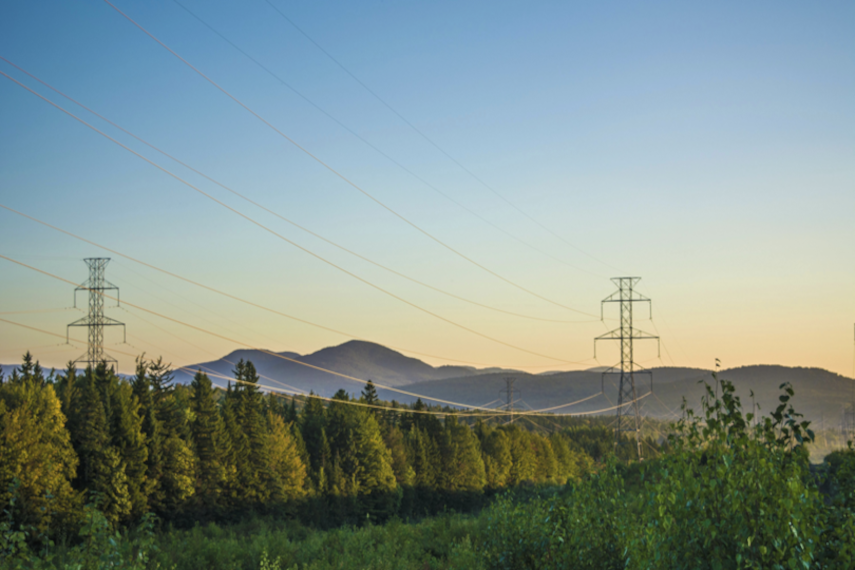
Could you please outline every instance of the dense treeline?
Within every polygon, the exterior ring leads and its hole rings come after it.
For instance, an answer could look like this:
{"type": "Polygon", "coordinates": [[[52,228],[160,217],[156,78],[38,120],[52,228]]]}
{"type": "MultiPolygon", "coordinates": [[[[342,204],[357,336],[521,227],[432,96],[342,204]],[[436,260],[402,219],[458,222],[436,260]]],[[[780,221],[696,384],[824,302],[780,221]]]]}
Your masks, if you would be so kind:
{"type": "Polygon", "coordinates": [[[626,568],[852,568],[855,564],[855,450],[834,452],[821,466],[810,466],[806,447],[814,435],[791,405],[792,389],[784,384],[779,407],[763,418],[745,414],[730,382],[709,386],[700,416],[687,409],[654,459],[641,463],[608,457],[594,469],[592,455],[607,449],[602,426],[584,429],[581,424],[557,434],[540,435],[512,426],[493,426],[417,413],[424,405],[391,413],[377,403],[370,385],[356,402],[341,393],[326,407],[318,397],[285,403],[258,393],[251,364],[241,363],[235,375],[247,382],[222,393],[200,373],[190,387],[170,387],[168,369],[160,362],[142,362],[132,382],[119,381],[105,369],[46,376],[29,358],[23,367],[0,384],[0,475],[10,482],[0,529],[0,566],[20,569],[123,568],[139,570],[199,568],[260,570],[390,568],[509,569],[626,568]],[[425,512],[505,486],[496,499],[475,517],[444,513],[406,525],[397,517],[379,526],[370,523],[391,514],[425,512]],[[175,521],[240,517],[226,525],[213,522],[155,532],[153,515],[134,513],[155,510],[175,521]],[[67,524],[77,529],[77,542],[59,544],[39,541],[67,524]],[[328,530],[317,528],[338,521],[361,523],[328,530]],[[120,533],[115,529],[139,516],[139,523],[120,533]],[[280,517],[290,508],[304,519],[280,517]],[[515,485],[536,481],[566,485],[515,485]]]}
{"type": "Polygon", "coordinates": [[[205,374],[198,372],[189,386],[173,384],[169,366],[159,360],[138,359],[135,375],[129,380],[120,379],[106,363],[80,372],[72,365],[62,372],[46,374],[28,353],[22,366],[5,378],[0,370],[0,504],[6,505],[11,527],[32,529],[32,537],[75,537],[85,518],[85,505],[93,504],[113,528],[133,526],[149,512],[178,526],[203,521],[234,521],[252,513],[293,515],[316,527],[385,519],[391,516],[420,516],[448,509],[467,509],[481,504],[484,493],[528,483],[562,485],[591,471],[605,448],[614,448],[610,430],[577,428],[549,434],[527,431],[516,425],[496,425],[432,414],[434,410],[420,401],[409,407],[380,402],[370,382],[356,401],[340,390],[329,404],[317,397],[286,399],[261,392],[253,363],[240,361],[227,391],[215,388],[205,374]]]}

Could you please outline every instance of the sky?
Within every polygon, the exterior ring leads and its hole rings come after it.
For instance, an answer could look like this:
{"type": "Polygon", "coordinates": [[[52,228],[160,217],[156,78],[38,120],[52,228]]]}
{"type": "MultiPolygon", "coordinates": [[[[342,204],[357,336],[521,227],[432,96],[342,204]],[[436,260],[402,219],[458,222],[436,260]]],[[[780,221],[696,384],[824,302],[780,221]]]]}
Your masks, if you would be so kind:
{"type": "Polygon", "coordinates": [[[103,132],[95,131],[0,75],[0,266],[0,363],[15,364],[28,349],[46,366],[60,368],[86,351],[86,329],[73,328],[65,345],[66,325],[86,315],[86,291],[74,298],[74,286],[87,280],[86,257],[111,257],[105,277],[121,291],[121,306],[108,299],[105,314],[127,325],[106,329],[104,349],[129,373],[141,352],[182,366],[212,360],[240,347],[308,353],[355,338],[377,342],[434,365],[504,366],[534,372],[612,365],[620,360],[617,344],[592,340],[618,326],[618,306],[599,302],[616,291],[611,277],[640,276],[636,291],[652,300],[652,320],[645,304],[635,305],[635,326],[662,340],[636,343],[636,360],[643,366],[733,367],[756,364],[816,367],[855,376],[855,6],[850,2],[613,2],[403,2],[167,1],[34,0],[0,5],[0,71],[103,132]],[[12,63],[195,170],[188,169],[46,87],[12,63]],[[204,78],[129,21],[118,9],[210,79],[204,78]],[[8,207],[85,239],[87,243],[14,213],[8,207]]]}

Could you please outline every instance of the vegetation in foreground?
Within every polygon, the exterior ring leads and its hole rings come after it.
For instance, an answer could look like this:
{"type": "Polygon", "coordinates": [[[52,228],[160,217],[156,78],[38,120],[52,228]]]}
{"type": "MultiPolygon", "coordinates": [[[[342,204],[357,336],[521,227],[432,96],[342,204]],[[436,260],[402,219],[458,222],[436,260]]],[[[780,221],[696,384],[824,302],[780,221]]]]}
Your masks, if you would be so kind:
{"type": "MultiPolygon", "coordinates": [[[[651,462],[626,464],[610,457],[581,477],[568,477],[556,493],[503,494],[477,515],[445,514],[406,524],[393,516],[385,525],[372,525],[372,508],[390,505],[355,493],[311,505],[340,507],[346,515],[365,514],[363,521],[326,531],[304,525],[293,519],[252,517],[226,525],[207,523],[184,529],[164,526],[157,532],[153,515],[143,515],[132,531],[111,518],[102,505],[110,498],[88,489],[92,501],[80,511],[73,537],[65,533],[57,544],[50,535],[55,497],[22,493],[21,478],[12,477],[0,532],[0,560],[5,568],[183,568],[227,569],[424,568],[545,569],[572,568],[855,568],[855,449],[831,454],[819,470],[811,470],[806,447],[814,434],[791,406],[792,388],[782,384],[781,405],[764,419],[745,414],[730,382],[716,380],[715,390],[709,385],[700,416],[686,409],[661,455],[651,462]],[[50,524],[41,527],[22,519],[22,513],[33,513],[50,524]]],[[[455,429],[473,452],[451,455],[464,463],[454,473],[475,473],[482,493],[486,487],[489,437],[510,438],[503,430],[471,429],[453,420],[441,427],[438,449],[452,444],[455,429]]],[[[8,473],[9,465],[33,455],[27,447],[14,448],[20,455],[10,455],[9,431],[4,431],[1,467],[8,473]]],[[[0,420],[5,428],[22,420],[7,393],[0,403],[0,420]]],[[[62,483],[63,471],[42,466],[41,479],[62,483]]],[[[515,469],[513,453],[507,463],[515,469]]],[[[435,493],[432,499],[452,497],[435,493]]]]}

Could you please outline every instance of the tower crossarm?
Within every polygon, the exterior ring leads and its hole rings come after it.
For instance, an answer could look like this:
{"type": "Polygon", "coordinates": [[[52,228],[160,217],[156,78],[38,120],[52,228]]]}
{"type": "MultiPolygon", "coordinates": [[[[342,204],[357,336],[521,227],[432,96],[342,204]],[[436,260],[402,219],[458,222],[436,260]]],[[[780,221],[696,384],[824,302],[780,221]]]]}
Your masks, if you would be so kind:
{"type": "Polygon", "coordinates": [[[114,298],[119,305],[119,288],[104,278],[104,272],[110,258],[85,258],[85,262],[89,268],[89,279],[74,290],[74,306],[76,307],[76,296],[78,291],[88,291],[89,305],[88,315],[77,320],[67,325],[67,343],[69,339],[69,327],[88,327],[88,344],[87,353],[74,362],[84,362],[94,367],[103,361],[117,362],[105,354],[103,349],[104,339],[104,326],[122,326],[126,343],[126,333],[125,324],[104,314],[104,298],[114,298]],[[105,295],[105,291],[116,291],[115,297],[105,295]]]}
{"type": "MultiPolygon", "coordinates": [[[[622,431],[633,431],[635,435],[637,452],[639,460],[643,458],[641,442],[641,420],[635,381],[634,340],[656,340],[659,344],[659,337],[645,332],[633,326],[633,305],[640,302],[647,303],[650,309],[650,318],[652,318],[652,303],[650,299],[636,292],[633,288],[640,282],[640,277],[617,277],[612,279],[618,290],[601,301],[601,320],[605,303],[619,303],[620,312],[619,327],[595,338],[594,343],[594,358],[596,358],[597,342],[603,340],[620,341],[620,384],[618,390],[618,404],[616,410],[615,446],[620,445],[622,431]],[[623,429],[622,416],[626,416],[624,422],[628,426],[634,424],[633,429],[623,429]]],[[[600,388],[604,389],[604,382],[600,388]]]]}
{"type": "Polygon", "coordinates": [[[616,328],[595,338],[594,339],[594,357],[596,360],[596,353],[597,341],[614,340],[657,340],[658,350],[661,351],[660,337],[646,332],[636,328],[630,328],[628,335],[626,330],[622,328],[616,328]]]}

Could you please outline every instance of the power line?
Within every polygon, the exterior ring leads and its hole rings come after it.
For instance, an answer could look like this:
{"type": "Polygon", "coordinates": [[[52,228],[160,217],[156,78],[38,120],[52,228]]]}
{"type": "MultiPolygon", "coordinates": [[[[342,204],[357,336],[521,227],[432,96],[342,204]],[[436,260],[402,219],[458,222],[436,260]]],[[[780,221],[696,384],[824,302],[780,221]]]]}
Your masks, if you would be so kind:
{"type": "Polygon", "coordinates": [[[71,310],[76,310],[76,307],[65,307],[63,308],[50,309],[28,310],[8,311],[0,312],[0,315],[32,314],[41,313],[46,313],[59,312],[71,310]]]}
{"type": "Polygon", "coordinates": [[[538,410],[541,412],[545,412],[568,407],[579,404],[592,399],[603,394],[602,390],[601,392],[592,395],[572,402],[538,410]]]}
{"type": "MultiPolygon", "coordinates": [[[[150,326],[178,339],[195,348],[211,355],[221,361],[236,367],[236,363],[224,357],[218,357],[213,353],[190,342],[185,338],[171,332],[164,328],[157,325],[137,314],[128,312],[136,318],[141,320],[150,326]]],[[[305,392],[293,386],[284,383],[278,380],[259,373],[259,377],[268,380],[299,392],[305,392]]],[[[144,341],[161,351],[165,350],[148,341],[144,341]]],[[[211,373],[215,373],[211,368],[199,365],[211,373]]],[[[174,357],[176,355],[170,352],[174,357]]]]}
{"type": "MultiPolygon", "coordinates": [[[[151,264],[90,240],[7,206],[0,203],[0,207],[25,218],[78,240],[100,248],[106,251],[163,274],[255,308],[263,310],[282,317],[356,340],[370,341],[355,335],[303,319],[254,302],[190,279],[151,264]]],[[[429,354],[390,344],[384,343],[387,347],[422,356],[466,364],[488,366],[498,366],[494,363],[484,363],[453,359],[448,357],[429,354]]],[[[536,366],[525,366],[529,368],[550,367],[555,365],[538,365],[536,366]]],[[[511,369],[517,365],[500,365],[511,369]]],[[[588,361],[582,361],[577,364],[581,364],[588,361]]]]}
{"type": "Polygon", "coordinates": [[[63,108],[1,71],[0,75],[4,76],[89,128],[150,164],[185,185],[271,234],[361,282],[431,316],[476,335],[507,347],[534,355],[564,363],[575,364],[583,363],[578,361],[570,361],[534,352],[494,338],[439,315],[405,299],[351,272],[287,238],[249,216],[230,206],[130,148],[63,108]]]}
{"type": "MultiPolygon", "coordinates": [[[[352,376],[310,364],[264,349],[259,348],[208,330],[196,326],[125,301],[126,305],[169,321],[186,327],[274,357],[316,370],[367,385],[368,381],[352,376]]],[[[444,404],[469,409],[480,409],[486,412],[497,413],[496,410],[446,400],[415,393],[397,388],[374,383],[376,387],[382,389],[444,404]]],[[[76,285],[73,281],[64,278],[14,259],[10,257],[0,254],[0,258],[65,283],[76,285]]],[[[626,405],[631,405],[648,396],[649,392],[631,402],[627,402],[608,408],[570,414],[548,414],[555,416],[575,416],[590,415],[610,411],[626,405]]],[[[537,415],[541,413],[538,409],[530,412],[520,411],[517,415],[537,415]]],[[[18,323],[0,318],[0,321],[18,325],[18,323]]],[[[102,293],[103,298],[117,300],[109,295],[102,293]]],[[[19,325],[34,330],[40,330],[24,325],[19,325]]],[[[48,332],[47,334],[59,336],[48,332]]]]}
{"type": "Polygon", "coordinates": [[[528,248],[570,268],[599,277],[602,276],[567,262],[531,244],[484,217],[433,185],[375,145],[360,135],[348,126],[291,85],[257,59],[248,53],[195,13],[177,0],[172,0],[194,18],[265,72],[317,110],[369,147],[417,180],[444,198],[496,230],[502,233],[528,248]]]}
{"type": "Polygon", "coordinates": [[[56,93],[128,135],[189,170],[222,188],[234,195],[296,228],[355,257],[404,279],[457,300],[483,308],[516,317],[544,322],[565,323],[586,323],[595,321],[566,320],[537,317],[514,312],[484,304],[449,292],[411,277],[364,256],[305,227],[293,221],[200,171],[128,130],[83,104],[2,56],[0,60],[4,61],[56,93]]]}
{"type": "MultiPolygon", "coordinates": [[[[180,320],[134,304],[126,301],[125,304],[134,308],[161,318],[192,329],[266,354],[270,356],[294,363],[309,368],[324,372],[363,384],[367,384],[367,381],[359,378],[300,361],[268,350],[259,348],[215,332],[184,322],[180,320]]],[[[464,404],[426,396],[400,389],[375,383],[376,387],[414,397],[418,397],[450,405],[464,407],[472,407],[464,404]]],[[[74,284],[74,282],[1,254],[0,258],[64,282],[74,284]]],[[[103,298],[116,299],[108,295],[102,292],[103,298]]]]}
{"type": "Polygon", "coordinates": [[[284,133],[206,75],[127,15],[108,0],[103,1],[110,6],[135,26],[168,51],[188,67],[271,129],[346,183],[408,225],[444,248],[493,276],[518,289],[544,301],[567,310],[588,316],[596,316],[562,304],[539,294],[495,272],[462,253],[419,226],[365,190],[284,133]]]}
{"type": "Polygon", "coordinates": [[[525,212],[475,174],[441,147],[369,87],[303,30],[269,0],[265,0],[274,10],[321,51],[340,68],[420,136],[469,175],[511,207],[535,224],[572,248],[607,267],[620,271],[619,269],[601,260],[573,244],[525,212]]]}

